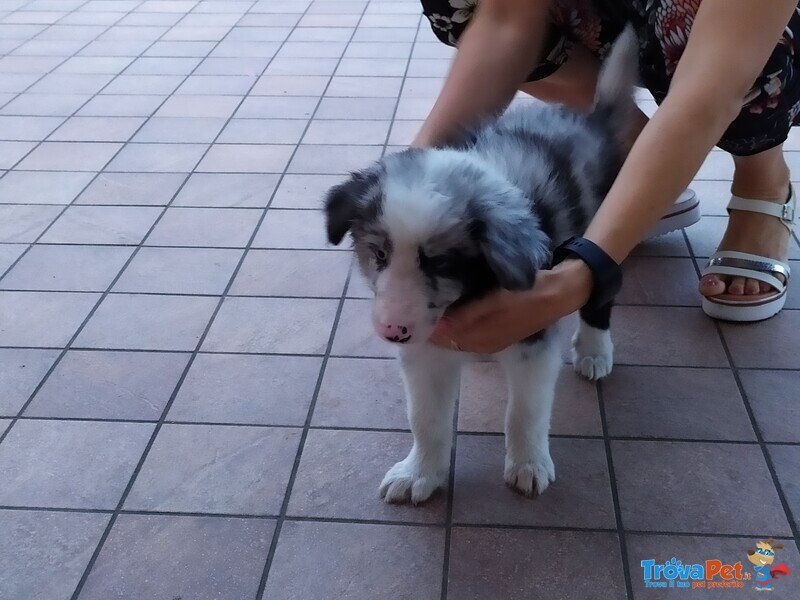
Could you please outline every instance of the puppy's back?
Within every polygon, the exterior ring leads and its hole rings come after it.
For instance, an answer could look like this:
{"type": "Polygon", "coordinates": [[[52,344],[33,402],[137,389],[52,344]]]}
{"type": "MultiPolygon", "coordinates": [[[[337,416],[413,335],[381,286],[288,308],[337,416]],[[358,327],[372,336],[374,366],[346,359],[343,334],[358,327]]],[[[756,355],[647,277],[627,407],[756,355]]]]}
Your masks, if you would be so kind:
{"type": "Polygon", "coordinates": [[[613,183],[624,159],[622,142],[635,110],[634,86],[638,69],[638,44],[633,29],[628,27],[616,41],[600,72],[594,106],[591,112],[581,112],[564,106],[535,102],[510,110],[496,122],[478,132],[472,150],[529,195],[546,231],[556,244],[570,236],[583,232],[613,183]]]}

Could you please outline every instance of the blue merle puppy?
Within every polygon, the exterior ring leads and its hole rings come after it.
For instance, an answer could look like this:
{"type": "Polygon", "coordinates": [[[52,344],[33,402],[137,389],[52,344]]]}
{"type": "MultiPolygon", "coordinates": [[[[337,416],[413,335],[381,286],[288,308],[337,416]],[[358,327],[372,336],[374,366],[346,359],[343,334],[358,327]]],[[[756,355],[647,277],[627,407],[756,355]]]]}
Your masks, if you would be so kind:
{"type": "MultiPolygon", "coordinates": [[[[587,113],[542,103],[511,111],[476,131],[468,143],[447,148],[407,150],[387,157],[329,190],[325,203],[329,242],[337,245],[350,232],[360,268],[374,292],[372,319],[377,335],[398,346],[414,443],[408,456],[388,470],[378,490],[386,502],[422,502],[447,481],[450,463],[453,415],[465,353],[437,348],[426,342],[446,309],[499,289],[524,290],[532,286],[538,270],[549,266],[552,250],[572,235],[581,235],[615,179],[624,158],[622,139],[633,113],[638,44],[630,28],[619,37],[600,72],[594,109],[587,113]]],[[[548,437],[552,407],[561,360],[554,333],[546,330],[495,355],[507,373],[509,392],[505,431],[506,439],[505,482],[527,496],[542,493],[555,478],[548,437]]],[[[609,334],[610,305],[593,313],[582,310],[580,324],[573,338],[573,364],[578,372],[593,380],[611,373],[614,349],[609,334]]]]}

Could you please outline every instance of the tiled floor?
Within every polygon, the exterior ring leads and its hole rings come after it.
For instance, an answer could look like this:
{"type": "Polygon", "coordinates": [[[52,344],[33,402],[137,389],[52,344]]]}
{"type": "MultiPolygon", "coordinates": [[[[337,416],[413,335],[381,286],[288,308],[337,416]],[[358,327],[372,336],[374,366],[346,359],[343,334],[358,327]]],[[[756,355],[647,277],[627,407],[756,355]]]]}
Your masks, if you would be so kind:
{"type": "MultiPolygon", "coordinates": [[[[673,597],[673,593],[644,588],[641,560],[743,561],[756,540],[771,536],[785,540],[779,558],[795,572],[779,582],[771,598],[800,598],[800,309],[800,287],[793,286],[789,308],[771,322],[753,326],[718,325],[703,317],[695,290],[698,260],[710,254],[721,234],[731,162],[718,151],[709,157],[696,182],[706,216],[696,227],[644,244],[627,263],[625,288],[614,320],[618,364],[612,378],[595,387],[564,368],[552,429],[558,480],[538,501],[520,499],[501,483],[503,382],[493,364],[474,364],[464,373],[450,489],[419,508],[387,506],[376,498],[378,480],[410,447],[400,380],[389,350],[369,332],[365,287],[353,273],[350,252],[326,245],[319,208],[322,192],[345,173],[409,142],[441,86],[452,50],[437,43],[413,0],[0,0],[0,598],[10,600],[330,599],[501,600],[513,598],[634,599],[673,597]]],[[[698,592],[697,597],[753,597],[749,589],[698,592]]],[[[789,161],[800,174],[800,152],[790,152],[789,161]]],[[[791,255],[800,269],[800,246],[794,240],[791,255]]]]}

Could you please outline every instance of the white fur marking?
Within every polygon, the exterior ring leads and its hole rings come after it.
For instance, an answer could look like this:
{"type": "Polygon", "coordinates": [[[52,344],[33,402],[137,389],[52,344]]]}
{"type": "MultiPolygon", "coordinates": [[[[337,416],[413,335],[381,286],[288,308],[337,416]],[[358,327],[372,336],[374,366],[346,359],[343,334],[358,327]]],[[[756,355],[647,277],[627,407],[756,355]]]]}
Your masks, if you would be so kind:
{"type": "Polygon", "coordinates": [[[379,494],[387,503],[404,502],[421,503],[428,499],[436,489],[446,484],[449,472],[452,441],[454,408],[460,384],[460,358],[455,354],[426,345],[403,347],[400,354],[403,377],[406,388],[408,415],[414,439],[413,447],[407,457],[389,469],[379,487],[379,494]]]}
{"type": "Polygon", "coordinates": [[[613,367],[613,343],[611,337],[610,330],[602,330],[591,326],[581,320],[572,340],[572,356],[573,366],[576,372],[591,380],[600,379],[609,375],[613,367]]]}
{"type": "Polygon", "coordinates": [[[555,479],[555,469],[549,450],[549,431],[557,378],[560,372],[561,362],[557,344],[545,339],[528,348],[514,347],[497,356],[506,371],[509,391],[509,397],[505,422],[506,450],[504,477],[507,484],[529,497],[543,493],[555,479]],[[531,353],[527,359],[519,356],[523,353],[531,353]]]}

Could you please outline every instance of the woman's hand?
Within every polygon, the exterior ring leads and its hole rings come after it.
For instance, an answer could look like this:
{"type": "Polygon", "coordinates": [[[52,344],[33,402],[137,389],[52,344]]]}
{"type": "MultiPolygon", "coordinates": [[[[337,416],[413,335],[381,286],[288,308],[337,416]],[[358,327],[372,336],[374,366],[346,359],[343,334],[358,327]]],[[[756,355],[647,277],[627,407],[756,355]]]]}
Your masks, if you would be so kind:
{"type": "Polygon", "coordinates": [[[567,260],[552,270],[539,272],[535,285],[531,290],[520,292],[499,291],[446,313],[440,322],[430,341],[443,348],[481,354],[493,354],[536,333],[583,306],[589,298],[592,284],[591,273],[584,263],[578,260],[567,260]]]}

